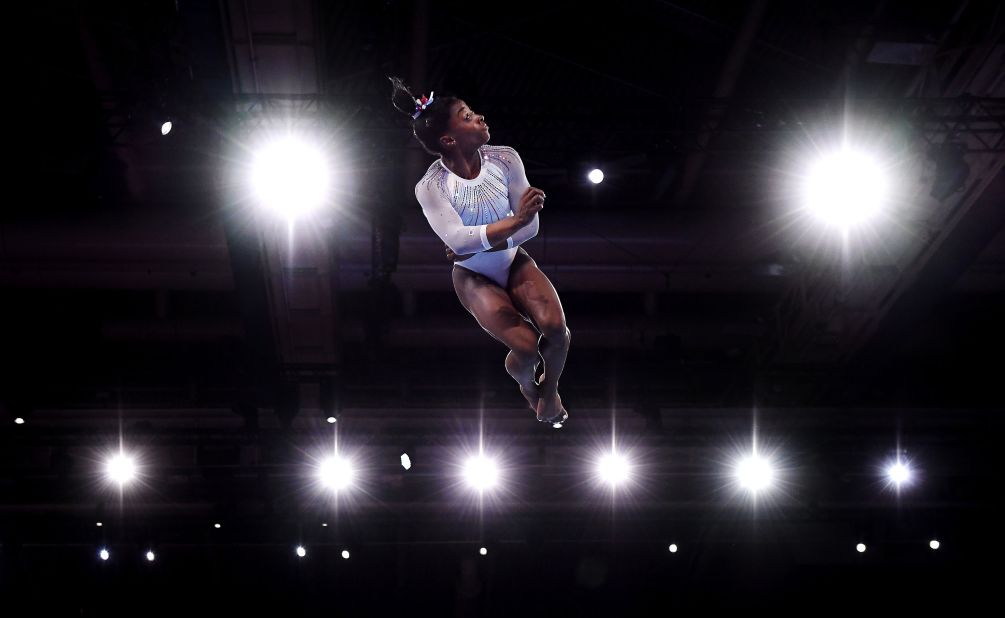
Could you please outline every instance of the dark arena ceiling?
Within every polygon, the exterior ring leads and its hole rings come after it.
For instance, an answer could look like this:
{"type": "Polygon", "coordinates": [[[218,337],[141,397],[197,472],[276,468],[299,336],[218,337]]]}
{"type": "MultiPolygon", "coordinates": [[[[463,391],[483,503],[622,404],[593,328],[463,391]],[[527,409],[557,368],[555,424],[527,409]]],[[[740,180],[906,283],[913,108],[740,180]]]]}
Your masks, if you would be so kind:
{"type": "Polygon", "coordinates": [[[1005,7],[1000,2],[633,0],[615,3],[253,0],[17,3],[8,24],[8,183],[0,227],[0,616],[271,615],[658,615],[698,608],[940,608],[967,614],[993,592],[1003,507],[994,460],[1005,404],[1005,7]],[[572,339],[559,388],[570,419],[559,429],[537,422],[503,364],[508,351],[459,303],[443,242],[433,232],[412,190],[434,158],[391,104],[390,76],[400,76],[420,94],[457,95],[491,125],[491,141],[518,150],[531,185],[548,192],[537,235],[522,246],[556,288],[572,339]],[[286,133],[306,139],[325,155],[332,190],[320,211],[294,222],[262,208],[251,188],[256,153],[286,133]],[[863,155],[871,174],[843,177],[814,193],[820,161],[849,150],[863,155]],[[499,486],[479,494],[463,482],[464,459],[481,450],[499,465],[499,486]],[[774,466],[774,484],[758,493],[738,485],[734,468],[753,451],[774,466]],[[318,486],[318,467],[335,453],[354,466],[355,483],[338,491],[318,486]],[[878,210],[863,222],[841,225],[822,221],[812,199],[834,203],[841,217],[875,201],[878,210]],[[629,462],[629,479],[614,487],[597,478],[597,461],[613,450],[629,462]],[[106,478],[107,459],[121,452],[134,459],[136,479],[121,485],[106,478]],[[886,472],[899,459],[911,479],[892,485],[886,472]]]}

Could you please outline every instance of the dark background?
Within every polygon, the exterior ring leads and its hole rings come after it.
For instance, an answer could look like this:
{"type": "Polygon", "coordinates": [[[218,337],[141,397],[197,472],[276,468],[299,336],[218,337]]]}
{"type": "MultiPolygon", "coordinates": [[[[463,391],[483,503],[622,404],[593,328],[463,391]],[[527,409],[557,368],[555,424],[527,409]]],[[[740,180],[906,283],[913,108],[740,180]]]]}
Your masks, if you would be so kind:
{"type": "Polygon", "coordinates": [[[178,1],[21,3],[8,20],[6,147],[9,173],[0,231],[0,570],[5,615],[270,614],[655,615],[682,608],[961,608],[992,595],[1002,509],[995,455],[1001,432],[1005,291],[1005,111],[1001,4],[993,2],[689,2],[547,3],[178,1]],[[457,94],[488,119],[493,143],[517,148],[532,184],[549,193],[538,236],[523,245],[559,290],[573,340],[560,389],[571,419],[560,431],[535,423],[503,365],[504,349],[457,303],[442,245],[422,216],[411,190],[430,161],[390,102],[388,75],[400,75],[422,93],[457,94]],[[330,210],[297,225],[291,250],[285,223],[251,208],[242,174],[260,138],[290,128],[318,139],[330,153],[336,189],[330,210]],[[886,214],[842,239],[799,211],[795,186],[814,154],[832,149],[842,134],[880,159],[894,183],[886,214]],[[729,484],[730,461],[750,446],[755,421],[760,450],[775,453],[783,484],[754,505],[729,484]],[[457,483],[457,462],[478,446],[480,430],[487,449],[505,461],[507,484],[480,507],[457,483]],[[337,503],[313,486],[312,467],[332,447],[336,429],[339,449],[356,454],[362,485],[337,503]],[[591,478],[594,458],[613,438],[637,463],[635,482],[612,495],[591,478]],[[141,482],[120,493],[102,481],[101,463],[121,442],[141,460],[141,482]],[[883,465],[899,453],[917,468],[916,482],[898,493],[884,486],[883,465]],[[607,174],[599,187],[584,180],[594,165],[607,174]],[[404,451],[415,465],[406,473],[397,462],[404,451]]]}

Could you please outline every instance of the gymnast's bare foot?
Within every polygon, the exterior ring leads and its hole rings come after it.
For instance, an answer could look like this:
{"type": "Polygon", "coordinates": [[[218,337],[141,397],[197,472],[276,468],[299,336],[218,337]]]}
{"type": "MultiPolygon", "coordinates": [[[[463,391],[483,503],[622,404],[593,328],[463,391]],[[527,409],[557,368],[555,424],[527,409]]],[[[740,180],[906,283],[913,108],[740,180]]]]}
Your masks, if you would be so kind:
{"type": "Polygon", "coordinates": [[[543,397],[539,399],[536,410],[537,420],[544,422],[549,422],[559,424],[563,422],[568,418],[568,414],[562,404],[560,395],[556,392],[554,396],[550,398],[543,397]]]}
{"type": "MultiPolygon", "coordinates": [[[[527,401],[530,409],[536,412],[540,396],[539,387],[540,389],[540,384],[536,381],[532,380],[528,385],[520,385],[520,391],[527,401]]],[[[543,381],[543,373],[541,378],[543,381]]]]}

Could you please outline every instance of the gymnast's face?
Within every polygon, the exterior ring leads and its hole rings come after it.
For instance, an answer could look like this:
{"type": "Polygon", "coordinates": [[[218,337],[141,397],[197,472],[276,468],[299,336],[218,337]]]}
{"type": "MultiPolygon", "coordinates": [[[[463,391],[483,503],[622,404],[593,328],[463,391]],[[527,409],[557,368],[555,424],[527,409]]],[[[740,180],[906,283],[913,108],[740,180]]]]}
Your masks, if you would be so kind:
{"type": "Polygon", "coordinates": [[[441,138],[441,144],[446,148],[458,149],[462,152],[472,151],[488,142],[490,137],[489,129],[484,117],[470,109],[464,101],[458,100],[452,104],[451,115],[449,122],[447,134],[441,138]]]}

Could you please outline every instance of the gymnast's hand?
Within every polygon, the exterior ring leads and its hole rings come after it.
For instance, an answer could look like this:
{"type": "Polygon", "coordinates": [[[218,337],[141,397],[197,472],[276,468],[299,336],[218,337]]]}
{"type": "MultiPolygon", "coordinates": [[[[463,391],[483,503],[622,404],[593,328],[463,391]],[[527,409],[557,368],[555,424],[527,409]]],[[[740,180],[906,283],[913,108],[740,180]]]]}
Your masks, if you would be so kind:
{"type": "Polygon", "coordinates": [[[537,213],[543,208],[546,195],[542,190],[533,187],[529,187],[520,199],[515,216],[523,225],[529,224],[537,213]]]}
{"type": "Polygon", "coordinates": [[[463,261],[468,259],[475,254],[471,254],[460,256],[456,255],[450,248],[449,246],[445,245],[447,259],[452,262],[459,261],[463,261]]]}

